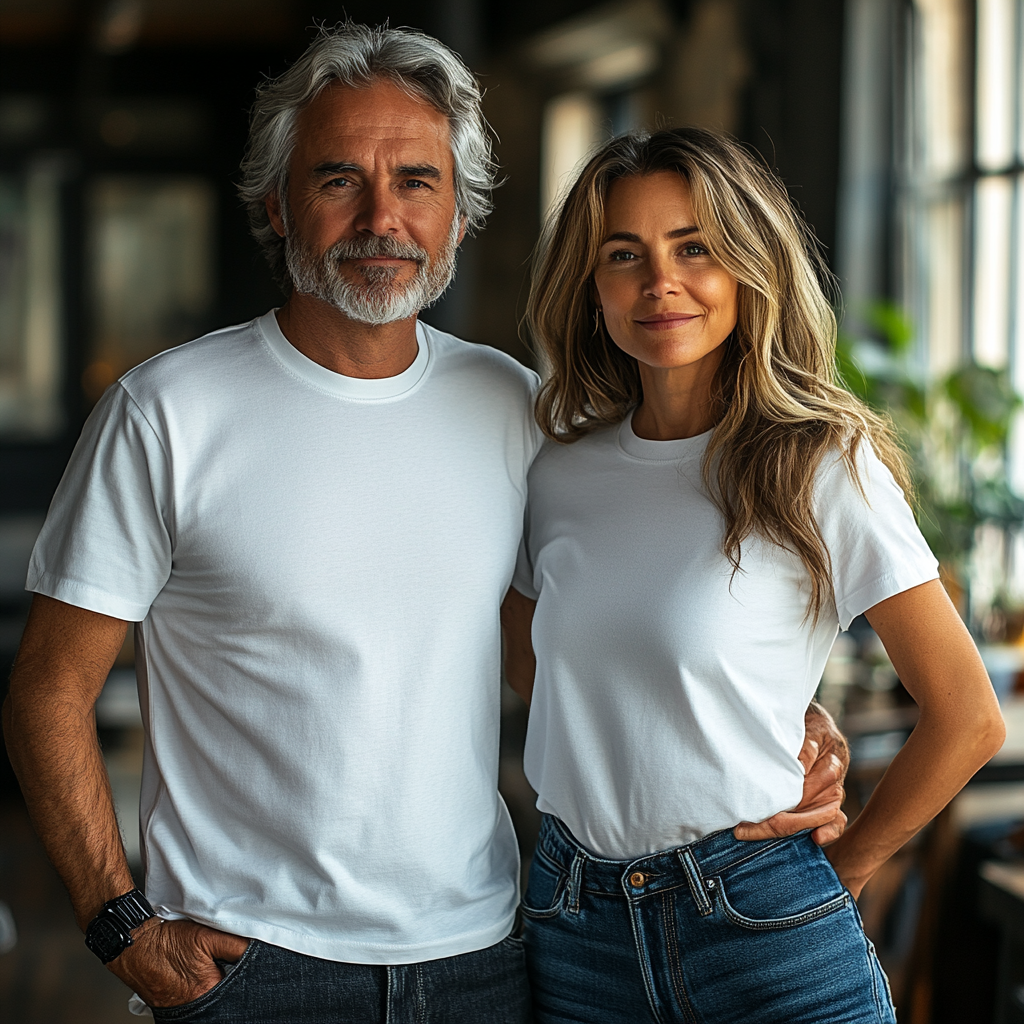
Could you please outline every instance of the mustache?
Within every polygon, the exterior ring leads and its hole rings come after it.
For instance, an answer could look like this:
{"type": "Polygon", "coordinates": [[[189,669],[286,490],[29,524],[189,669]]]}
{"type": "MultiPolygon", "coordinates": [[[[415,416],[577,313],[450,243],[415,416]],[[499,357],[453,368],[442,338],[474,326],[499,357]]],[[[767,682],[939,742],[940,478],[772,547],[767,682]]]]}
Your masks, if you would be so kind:
{"type": "Polygon", "coordinates": [[[421,265],[429,263],[429,252],[412,242],[402,242],[390,235],[359,238],[340,241],[329,248],[325,254],[326,259],[339,262],[370,258],[403,259],[414,261],[421,265]]]}

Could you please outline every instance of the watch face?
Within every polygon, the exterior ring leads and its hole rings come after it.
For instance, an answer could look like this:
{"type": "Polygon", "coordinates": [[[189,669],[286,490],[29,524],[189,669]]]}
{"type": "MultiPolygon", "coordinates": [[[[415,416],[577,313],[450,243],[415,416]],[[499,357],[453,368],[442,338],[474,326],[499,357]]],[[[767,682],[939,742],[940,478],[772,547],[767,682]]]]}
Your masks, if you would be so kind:
{"type": "Polygon", "coordinates": [[[87,944],[92,951],[102,958],[112,958],[122,951],[126,945],[126,937],[116,921],[109,917],[99,917],[91,924],[86,940],[87,944]]]}

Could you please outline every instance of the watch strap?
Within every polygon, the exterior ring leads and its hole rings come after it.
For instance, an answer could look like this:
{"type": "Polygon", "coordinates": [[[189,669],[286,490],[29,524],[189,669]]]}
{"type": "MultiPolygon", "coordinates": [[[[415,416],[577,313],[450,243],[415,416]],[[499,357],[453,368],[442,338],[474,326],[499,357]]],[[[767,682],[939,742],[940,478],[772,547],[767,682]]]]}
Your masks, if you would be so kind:
{"type": "Polygon", "coordinates": [[[156,914],[141,890],[134,890],[107,902],[86,929],[85,944],[105,964],[117,958],[125,948],[133,944],[131,931],[156,914]]]}
{"type": "Polygon", "coordinates": [[[101,911],[116,915],[129,931],[133,930],[151,917],[155,916],[155,911],[144,894],[136,887],[129,892],[105,903],[101,911]]]}

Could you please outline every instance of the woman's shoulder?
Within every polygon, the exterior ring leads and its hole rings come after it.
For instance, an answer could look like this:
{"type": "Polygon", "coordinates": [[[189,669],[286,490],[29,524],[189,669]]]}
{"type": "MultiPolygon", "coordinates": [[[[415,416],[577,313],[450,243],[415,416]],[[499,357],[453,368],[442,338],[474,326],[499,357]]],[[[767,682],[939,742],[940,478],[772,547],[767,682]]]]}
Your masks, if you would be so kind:
{"type": "Polygon", "coordinates": [[[892,472],[879,455],[868,436],[850,434],[840,443],[836,443],[825,450],[815,475],[814,494],[816,503],[866,505],[870,507],[877,500],[898,498],[909,504],[909,499],[897,482],[892,472]]]}

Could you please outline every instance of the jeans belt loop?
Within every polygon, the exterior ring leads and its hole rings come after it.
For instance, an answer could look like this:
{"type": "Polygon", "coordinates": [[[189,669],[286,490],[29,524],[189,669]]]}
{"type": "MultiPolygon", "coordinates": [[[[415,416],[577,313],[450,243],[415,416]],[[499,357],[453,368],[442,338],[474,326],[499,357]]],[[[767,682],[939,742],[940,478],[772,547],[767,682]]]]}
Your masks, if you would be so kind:
{"type": "Polygon", "coordinates": [[[566,909],[569,914],[579,914],[580,894],[582,882],[582,873],[585,856],[582,851],[576,851],[570,869],[566,892],[566,909]]]}
{"type": "Polygon", "coordinates": [[[690,889],[700,915],[707,916],[713,912],[713,905],[707,894],[701,873],[690,849],[684,849],[679,852],[679,858],[686,874],[690,889]]]}

